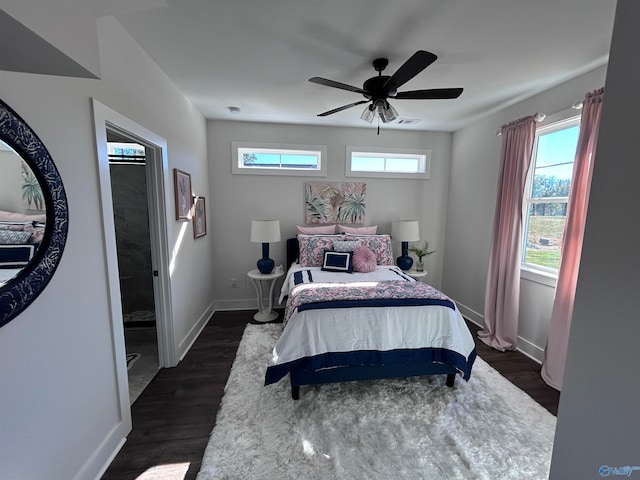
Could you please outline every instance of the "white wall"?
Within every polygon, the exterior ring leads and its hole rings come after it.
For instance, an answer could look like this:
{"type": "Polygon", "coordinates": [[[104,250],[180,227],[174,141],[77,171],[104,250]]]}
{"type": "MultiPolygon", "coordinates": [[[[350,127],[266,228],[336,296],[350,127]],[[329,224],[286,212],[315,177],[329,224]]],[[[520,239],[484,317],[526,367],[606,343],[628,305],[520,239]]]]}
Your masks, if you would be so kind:
{"type": "MultiPolygon", "coordinates": [[[[637,112],[640,107],[640,64],[636,61],[639,36],[637,26],[640,21],[640,3],[630,0],[619,0],[617,9],[599,133],[578,283],[551,467],[551,479],[581,478],[590,479],[602,478],[599,472],[600,466],[619,467],[640,467],[640,452],[638,441],[640,430],[640,383],[638,379],[638,343],[640,327],[636,300],[640,291],[638,239],[640,235],[637,210],[640,203],[637,121],[637,112]]],[[[638,472],[628,472],[627,477],[637,477],[638,472]]],[[[622,478],[613,472],[609,478],[622,478]]]]}
{"type": "MultiPolygon", "coordinates": [[[[463,314],[477,323],[484,325],[484,299],[492,228],[497,191],[500,156],[500,139],[495,133],[501,125],[538,111],[549,115],[570,108],[574,101],[582,99],[586,93],[604,85],[606,67],[601,67],[510,107],[490,115],[454,133],[452,144],[451,179],[449,193],[442,287],[458,304],[463,314]]],[[[521,285],[520,322],[518,348],[540,361],[547,340],[549,320],[555,288],[522,278],[521,285]]]]}
{"type": "MultiPolygon", "coordinates": [[[[69,232],[67,245],[56,273],[44,292],[22,314],[0,329],[0,446],[0,477],[22,479],[94,479],[124,438],[118,430],[122,418],[119,411],[113,348],[112,331],[109,310],[103,236],[99,203],[97,163],[91,103],[93,97],[167,140],[169,166],[191,172],[196,193],[209,192],[205,120],[115,21],[106,19],[98,24],[102,80],[92,80],[7,72],[0,72],[0,97],[30,125],[50,152],[64,182],[69,203],[69,232]]],[[[172,280],[176,343],[185,338],[202,315],[208,311],[212,299],[213,265],[211,258],[212,235],[194,241],[190,228],[179,248],[172,280]]],[[[170,242],[173,246],[183,224],[175,222],[173,204],[167,205],[170,242]]],[[[165,187],[172,192],[174,187],[170,184],[165,187]]]]}
{"type": "Polygon", "coordinates": [[[0,210],[21,213],[26,213],[22,202],[21,193],[22,178],[21,173],[21,166],[22,162],[20,157],[14,152],[0,149],[0,171],[2,171],[0,178],[0,210]]]}
{"type": "Polygon", "coordinates": [[[366,225],[378,225],[378,233],[390,233],[392,219],[419,219],[422,237],[438,252],[425,258],[425,264],[429,272],[427,281],[435,286],[440,286],[444,241],[444,227],[448,184],[451,134],[439,132],[405,132],[382,129],[378,137],[375,128],[344,128],[215,121],[208,121],[211,195],[210,207],[212,227],[215,231],[214,254],[216,273],[213,289],[220,308],[255,305],[254,290],[239,280],[237,289],[229,288],[229,278],[245,279],[247,271],[255,268],[255,262],[261,255],[261,246],[249,242],[251,219],[280,219],[283,242],[270,245],[270,255],[277,264],[285,262],[285,239],[295,235],[295,224],[304,225],[304,182],[309,181],[364,181],[367,185],[366,210],[366,225]],[[250,175],[232,175],[231,170],[231,141],[260,141],[275,143],[328,145],[328,177],[309,177],[250,175]],[[423,149],[430,149],[432,153],[431,180],[362,178],[345,177],[346,145],[423,149]]]}

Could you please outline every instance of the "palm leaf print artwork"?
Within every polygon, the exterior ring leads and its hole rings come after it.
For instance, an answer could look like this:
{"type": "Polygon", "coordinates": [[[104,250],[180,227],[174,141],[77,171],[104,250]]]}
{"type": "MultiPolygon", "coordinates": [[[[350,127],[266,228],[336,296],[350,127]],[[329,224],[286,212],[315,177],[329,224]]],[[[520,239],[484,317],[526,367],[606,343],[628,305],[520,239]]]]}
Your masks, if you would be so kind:
{"type": "Polygon", "coordinates": [[[39,183],[36,177],[26,163],[22,161],[21,169],[22,183],[21,187],[22,191],[22,200],[25,208],[32,210],[45,210],[44,197],[39,183]]]}
{"type": "Polygon", "coordinates": [[[365,220],[366,183],[353,182],[331,183],[322,182],[308,182],[305,186],[305,220],[307,224],[330,224],[334,223],[357,224],[363,224],[365,220]]]}

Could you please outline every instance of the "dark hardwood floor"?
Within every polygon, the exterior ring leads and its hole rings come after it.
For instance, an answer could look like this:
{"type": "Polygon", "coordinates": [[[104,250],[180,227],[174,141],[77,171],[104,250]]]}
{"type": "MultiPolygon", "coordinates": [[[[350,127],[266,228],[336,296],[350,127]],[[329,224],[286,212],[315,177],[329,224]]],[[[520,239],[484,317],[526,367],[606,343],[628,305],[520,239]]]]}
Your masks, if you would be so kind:
{"type": "MultiPolygon", "coordinates": [[[[253,311],[233,311],[215,313],[181,363],[175,368],[161,370],[132,406],[132,429],[125,444],[104,475],[102,480],[134,480],[146,471],[166,465],[182,464],[187,473],[179,479],[192,480],[196,478],[209,436],[213,427],[224,389],[242,334],[247,323],[258,323],[253,320],[253,311]]],[[[504,376],[556,416],[560,393],[546,385],[539,375],[540,365],[518,352],[497,352],[476,339],[478,355],[504,376]]],[[[475,338],[478,327],[474,324],[467,322],[475,338]]],[[[177,477],[153,477],[171,479],[177,477]]]]}

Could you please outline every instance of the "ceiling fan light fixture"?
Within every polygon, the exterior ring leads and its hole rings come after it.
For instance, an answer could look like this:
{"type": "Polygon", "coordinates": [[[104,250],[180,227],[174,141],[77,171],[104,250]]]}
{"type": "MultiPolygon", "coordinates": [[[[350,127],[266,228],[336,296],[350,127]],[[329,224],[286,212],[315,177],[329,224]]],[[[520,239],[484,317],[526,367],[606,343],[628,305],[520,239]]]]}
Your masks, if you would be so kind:
{"type": "Polygon", "coordinates": [[[361,119],[369,123],[372,123],[375,115],[374,112],[374,108],[372,104],[365,107],[365,108],[361,115],[361,119]]]}
{"type": "Polygon", "coordinates": [[[379,75],[366,79],[361,88],[320,77],[313,77],[308,80],[316,84],[361,94],[366,99],[355,102],[318,114],[321,117],[337,113],[361,104],[372,102],[362,113],[360,118],[368,123],[372,123],[376,115],[384,123],[393,122],[399,118],[398,112],[389,103],[387,99],[406,99],[416,100],[449,99],[458,98],[462,92],[463,88],[445,88],[427,89],[397,92],[401,87],[434,62],[438,58],[435,54],[419,49],[390,76],[381,74],[388,65],[388,58],[378,58],[373,61],[373,67],[379,75]]]}
{"type": "Polygon", "coordinates": [[[373,105],[383,123],[388,123],[393,121],[398,118],[398,114],[394,107],[393,107],[385,100],[377,100],[373,105]]]}
{"type": "Polygon", "coordinates": [[[392,122],[398,118],[398,113],[393,106],[392,106],[387,102],[385,100],[385,106],[378,111],[381,113],[381,117],[385,123],[392,122]]]}

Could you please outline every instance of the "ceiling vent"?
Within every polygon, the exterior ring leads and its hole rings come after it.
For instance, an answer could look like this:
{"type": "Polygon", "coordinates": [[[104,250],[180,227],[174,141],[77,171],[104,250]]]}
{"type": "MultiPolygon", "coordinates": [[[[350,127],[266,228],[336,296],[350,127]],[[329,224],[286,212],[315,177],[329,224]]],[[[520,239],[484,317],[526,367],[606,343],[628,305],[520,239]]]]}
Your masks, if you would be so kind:
{"type": "Polygon", "coordinates": [[[417,124],[422,120],[418,119],[411,119],[401,118],[396,121],[396,124],[409,125],[413,125],[417,124]]]}

